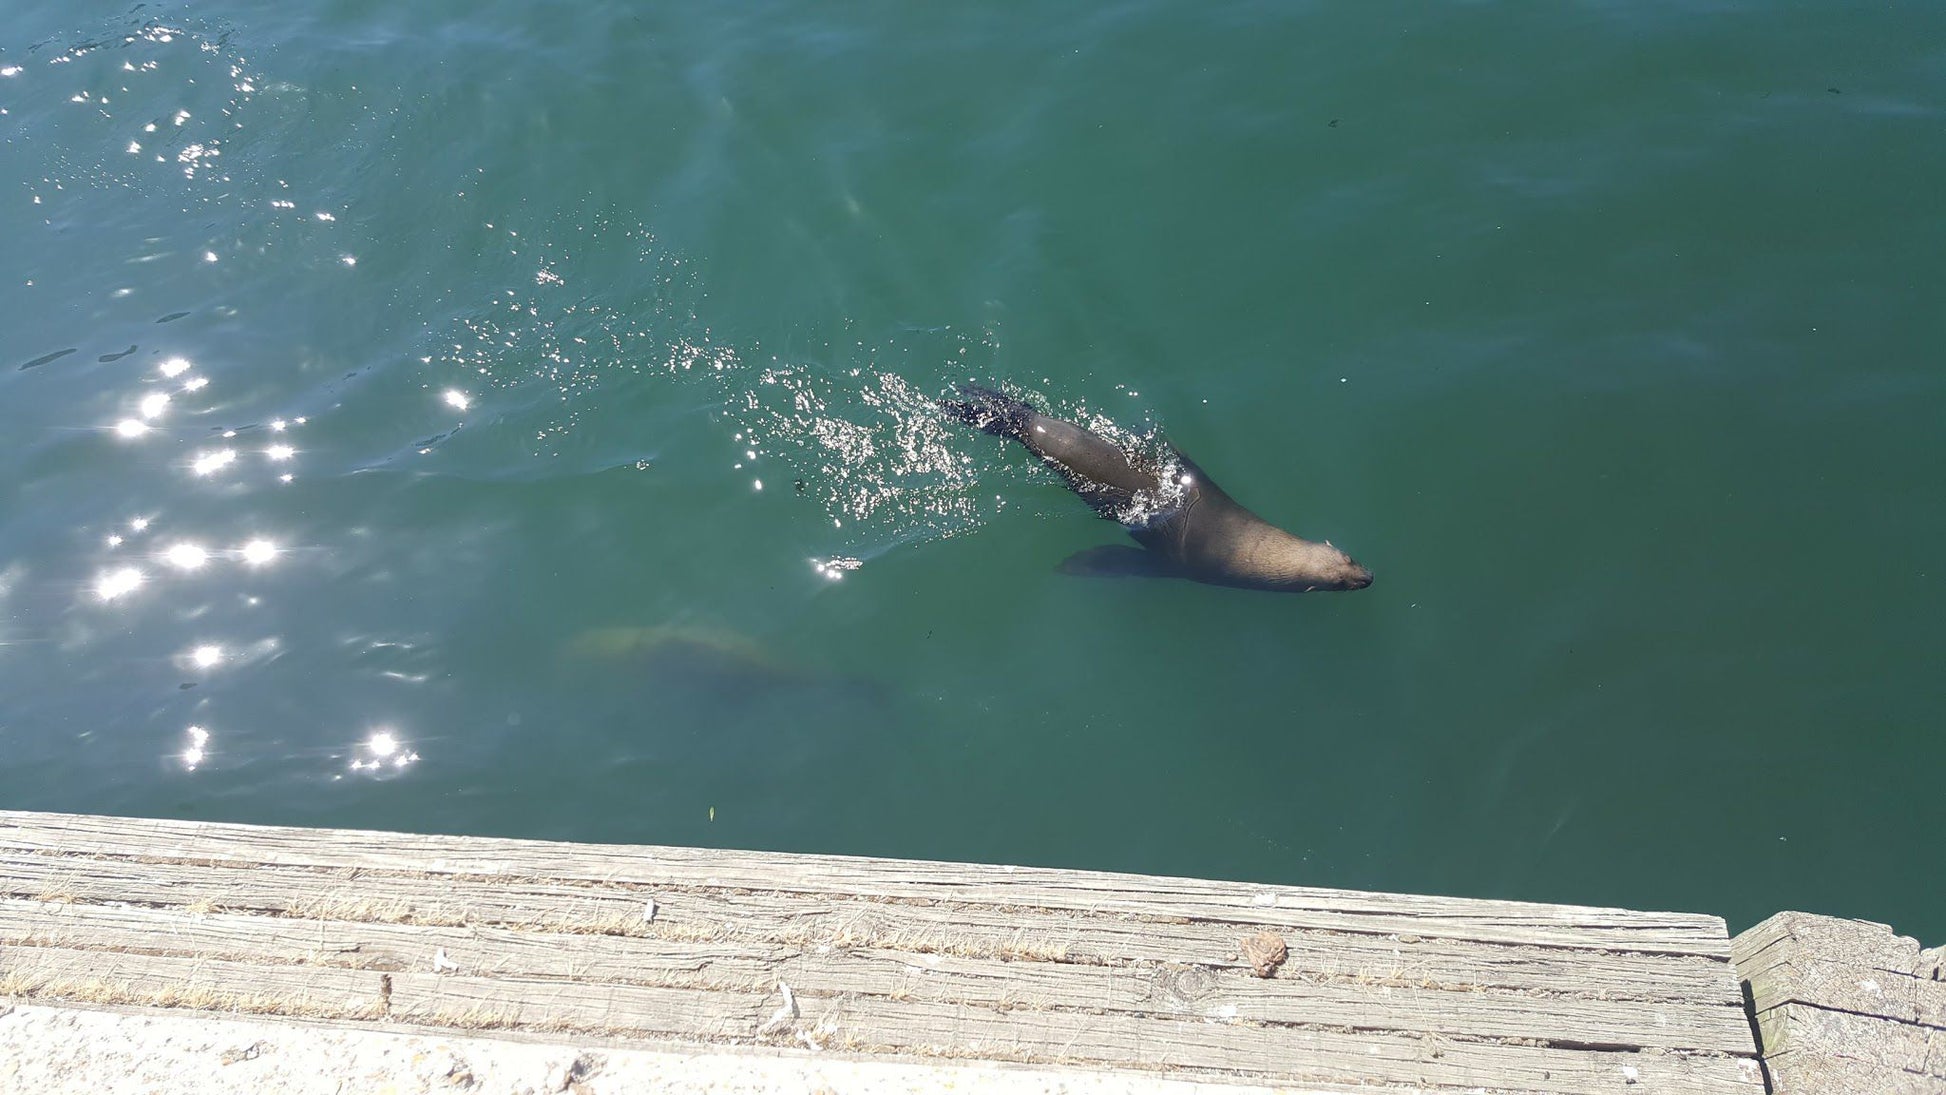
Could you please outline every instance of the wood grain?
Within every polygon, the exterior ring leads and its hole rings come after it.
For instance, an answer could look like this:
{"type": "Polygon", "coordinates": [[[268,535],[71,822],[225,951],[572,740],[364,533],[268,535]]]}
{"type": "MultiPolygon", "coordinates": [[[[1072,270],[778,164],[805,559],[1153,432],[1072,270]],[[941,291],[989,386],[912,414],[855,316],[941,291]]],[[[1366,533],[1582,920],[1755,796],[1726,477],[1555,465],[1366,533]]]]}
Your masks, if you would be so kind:
{"type": "Polygon", "coordinates": [[[1897,935],[1887,925],[1786,911],[1738,935],[1732,948],[1759,1030],[1765,1062],[1775,1095],[1938,1095],[1946,1090],[1946,949],[1922,950],[1917,941],[1897,935]]]}
{"type": "Polygon", "coordinates": [[[280,828],[0,812],[0,992],[53,1001],[234,1010],[437,1027],[573,1031],[604,1039],[789,1045],[832,1052],[1023,1061],[1257,1083],[1388,1086],[1437,1091],[1759,1093],[1763,1089],[1722,922],[1712,917],[992,866],[280,828]],[[1289,955],[1271,978],[1257,978],[1238,950],[1246,935],[1277,933],[1289,955]]]}

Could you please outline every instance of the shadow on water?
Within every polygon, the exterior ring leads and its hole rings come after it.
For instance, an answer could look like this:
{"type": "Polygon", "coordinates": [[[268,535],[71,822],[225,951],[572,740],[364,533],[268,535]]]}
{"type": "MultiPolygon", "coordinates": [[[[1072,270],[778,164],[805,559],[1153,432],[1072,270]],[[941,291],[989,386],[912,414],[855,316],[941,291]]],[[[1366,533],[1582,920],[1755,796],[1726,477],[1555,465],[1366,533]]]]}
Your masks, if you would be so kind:
{"type": "Polygon", "coordinates": [[[704,624],[599,627],[568,638],[549,661],[547,689],[558,697],[544,726],[531,716],[507,730],[530,759],[518,787],[486,787],[464,797],[517,797],[521,831],[626,841],[773,846],[788,850],[861,852],[888,848],[888,819],[910,815],[915,791],[927,781],[890,776],[910,772],[919,755],[912,746],[916,725],[904,696],[884,681],[783,653],[735,630],[704,624]],[[558,792],[537,802],[527,792],[544,785],[558,792]]]}

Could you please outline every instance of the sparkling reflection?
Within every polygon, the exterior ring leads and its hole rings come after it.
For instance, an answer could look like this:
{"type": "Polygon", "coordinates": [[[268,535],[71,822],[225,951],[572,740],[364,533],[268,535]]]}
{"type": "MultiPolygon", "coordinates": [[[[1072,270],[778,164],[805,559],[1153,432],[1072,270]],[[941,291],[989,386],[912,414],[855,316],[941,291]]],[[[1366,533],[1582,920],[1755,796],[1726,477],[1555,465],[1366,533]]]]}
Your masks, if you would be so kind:
{"type": "Polygon", "coordinates": [[[172,378],[181,374],[191,367],[191,363],[186,359],[178,356],[167,359],[160,364],[159,369],[164,377],[172,378]]]}
{"type": "Polygon", "coordinates": [[[470,398],[466,393],[456,389],[448,389],[443,394],[443,398],[446,403],[457,409],[464,411],[470,406],[470,398]]]}
{"type": "Polygon", "coordinates": [[[281,461],[290,459],[295,453],[294,447],[286,444],[273,444],[264,450],[267,457],[274,461],[281,461]]]}
{"type": "Polygon", "coordinates": [[[214,644],[207,644],[196,647],[191,653],[190,658],[191,663],[198,668],[209,669],[223,662],[224,652],[221,646],[214,644]]]}
{"type": "Polygon", "coordinates": [[[365,756],[355,756],[348,766],[354,771],[376,771],[384,768],[401,769],[419,760],[421,756],[399,740],[393,730],[382,728],[373,732],[360,747],[365,756]]]}
{"type": "Polygon", "coordinates": [[[138,405],[138,413],[145,419],[153,419],[158,417],[166,410],[171,398],[168,393],[158,392],[153,392],[141,398],[138,405]]]}
{"type": "Polygon", "coordinates": [[[208,561],[209,553],[202,546],[189,542],[180,542],[169,547],[163,554],[164,561],[180,570],[191,571],[201,568],[208,561]]]}
{"type": "Polygon", "coordinates": [[[278,553],[278,549],[274,542],[267,539],[258,538],[245,543],[240,550],[241,559],[247,564],[254,566],[264,565],[272,561],[278,553]]]}
{"type": "Polygon", "coordinates": [[[102,601],[112,601],[122,597],[140,587],[146,578],[143,572],[135,567],[123,567],[106,572],[99,577],[96,584],[96,594],[102,601]]]}
{"type": "Polygon", "coordinates": [[[856,570],[862,566],[862,560],[848,557],[835,557],[828,560],[811,560],[814,570],[829,580],[836,581],[841,579],[845,572],[856,570]]]}
{"type": "Polygon", "coordinates": [[[210,475],[234,462],[237,455],[234,449],[223,449],[197,455],[191,465],[192,472],[197,475],[210,475]]]}
{"type": "Polygon", "coordinates": [[[124,438],[134,438],[139,437],[148,432],[149,428],[148,424],[138,419],[126,418],[118,422],[115,427],[117,434],[124,438]]]}
{"type": "Polygon", "coordinates": [[[186,729],[188,744],[181,754],[182,762],[187,770],[194,770],[207,757],[206,749],[209,739],[209,732],[200,726],[191,726],[186,729]]]}

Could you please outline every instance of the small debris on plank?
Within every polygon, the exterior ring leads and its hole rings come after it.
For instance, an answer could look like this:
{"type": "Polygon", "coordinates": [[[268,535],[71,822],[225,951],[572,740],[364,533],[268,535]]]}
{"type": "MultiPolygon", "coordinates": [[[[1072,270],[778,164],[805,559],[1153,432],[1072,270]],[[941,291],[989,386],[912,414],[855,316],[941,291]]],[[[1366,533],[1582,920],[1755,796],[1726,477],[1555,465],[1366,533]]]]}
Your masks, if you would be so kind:
{"type": "Polygon", "coordinates": [[[788,985],[780,982],[779,989],[784,1002],[758,1029],[758,1034],[763,1035],[791,1023],[799,1014],[793,991],[788,985]]]}
{"type": "Polygon", "coordinates": [[[1242,939],[1240,946],[1242,956],[1250,965],[1254,973],[1261,978],[1271,978],[1288,957],[1287,945],[1279,935],[1267,931],[1242,939]]]}

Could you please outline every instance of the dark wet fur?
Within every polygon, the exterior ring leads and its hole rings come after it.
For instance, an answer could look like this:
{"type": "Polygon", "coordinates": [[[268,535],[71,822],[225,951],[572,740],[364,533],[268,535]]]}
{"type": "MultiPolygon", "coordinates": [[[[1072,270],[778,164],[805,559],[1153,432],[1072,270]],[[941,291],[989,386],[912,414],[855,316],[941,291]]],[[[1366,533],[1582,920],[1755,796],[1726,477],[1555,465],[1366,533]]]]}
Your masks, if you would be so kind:
{"type": "Polygon", "coordinates": [[[992,435],[1019,439],[1035,411],[1025,401],[992,388],[963,382],[957,386],[959,397],[939,400],[939,406],[949,416],[992,435]]]}

